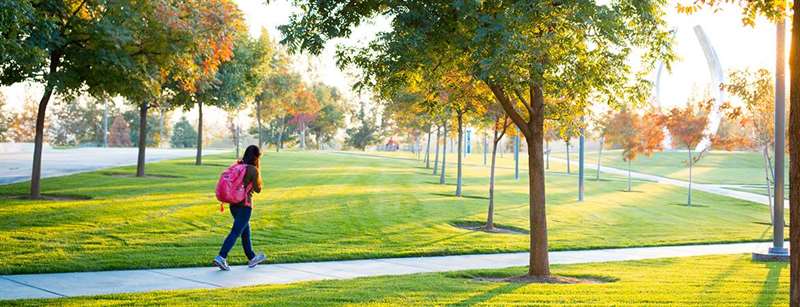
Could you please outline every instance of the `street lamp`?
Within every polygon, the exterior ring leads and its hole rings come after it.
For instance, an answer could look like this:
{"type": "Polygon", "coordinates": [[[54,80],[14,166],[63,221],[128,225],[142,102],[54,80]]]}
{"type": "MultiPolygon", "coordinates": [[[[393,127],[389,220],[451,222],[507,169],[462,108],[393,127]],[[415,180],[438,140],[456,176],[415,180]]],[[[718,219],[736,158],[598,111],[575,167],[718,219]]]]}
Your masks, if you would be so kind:
{"type": "Polygon", "coordinates": [[[784,17],[777,22],[776,43],[775,118],[775,149],[774,181],[773,230],[773,245],[766,254],[762,253],[753,253],[753,260],[772,261],[789,261],[789,252],[784,246],[784,169],[785,135],[785,41],[785,26],[784,17]]]}

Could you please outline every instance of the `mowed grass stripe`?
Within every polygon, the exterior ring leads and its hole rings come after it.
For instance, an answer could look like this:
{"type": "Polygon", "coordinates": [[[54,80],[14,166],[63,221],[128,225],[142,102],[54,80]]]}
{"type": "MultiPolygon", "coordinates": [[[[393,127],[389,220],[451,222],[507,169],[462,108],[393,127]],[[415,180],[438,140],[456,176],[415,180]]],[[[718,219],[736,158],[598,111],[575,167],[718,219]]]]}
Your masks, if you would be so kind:
{"type": "MultiPolygon", "coordinates": [[[[456,222],[482,222],[486,217],[488,169],[472,160],[464,169],[464,198],[454,198],[455,164],[448,165],[448,185],[442,185],[420,161],[366,157],[350,154],[307,152],[270,153],[263,158],[265,191],[255,197],[255,210],[251,221],[256,249],[264,249],[272,262],[287,262],[526,251],[529,237],[518,234],[490,234],[465,230],[451,225],[456,222]]],[[[89,195],[94,199],[69,201],[26,201],[0,196],[0,274],[201,266],[205,266],[216,253],[231,224],[229,212],[220,213],[213,191],[220,172],[234,160],[231,154],[205,157],[205,166],[195,166],[190,158],[148,164],[147,173],[177,176],[181,178],[134,178],[107,175],[135,172],[132,166],[43,180],[44,193],[89,195]]],[[[624,177],[605,176],[599,181],[587,180],[587,201],[576,202],[577,183],[575,175],[566,175],[554,164],[547,176],[547,192],[550,248],[555,250],[729,242],[765,241],[770,239],[769,212],[766,206],[700,192],[695,193],[695,207],[684,206],[687,190],[643,181],[634,181],[634,192],[624,192],[626,185],[624,177]]],[[[497,173],[496,223],[528,230],[528,198],[527,179],[513,180],[513,168],[503,167],[497,173]]],[[[25,194],[27,183],[0,187],[0,195],[25,194]]],[[[242,264],[245,260],[238,244],[231,254],[231,263],[242,264]]]]}

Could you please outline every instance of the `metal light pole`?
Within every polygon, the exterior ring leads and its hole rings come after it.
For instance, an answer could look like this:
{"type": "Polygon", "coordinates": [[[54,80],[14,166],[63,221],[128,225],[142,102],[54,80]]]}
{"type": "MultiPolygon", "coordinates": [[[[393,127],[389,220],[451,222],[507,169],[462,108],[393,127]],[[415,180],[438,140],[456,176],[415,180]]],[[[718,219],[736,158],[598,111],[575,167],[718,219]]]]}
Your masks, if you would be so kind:
{"type": "MultiPolygon", "coordinates": [[[[584,156],[585,146],[584,128],[580,128],[579,145],[579,172],[578,195],[578,201],[581,202],[584,200],[584,156]]],[[[583,122],[583,117],[582,120],[583,122]]]]}
{"type": "Polygon", "coordinates": [[[784,246],[784,174],[785,130],[785,23],[783,18],[777,23],[776,40],[776,52],[775,109],[775,149],[774,181],[773,230],[773,247],[769,248],[768,254],[753,253],[753,260],[775,260],[788,261],[789,255],[788,251],[784,246]]]}

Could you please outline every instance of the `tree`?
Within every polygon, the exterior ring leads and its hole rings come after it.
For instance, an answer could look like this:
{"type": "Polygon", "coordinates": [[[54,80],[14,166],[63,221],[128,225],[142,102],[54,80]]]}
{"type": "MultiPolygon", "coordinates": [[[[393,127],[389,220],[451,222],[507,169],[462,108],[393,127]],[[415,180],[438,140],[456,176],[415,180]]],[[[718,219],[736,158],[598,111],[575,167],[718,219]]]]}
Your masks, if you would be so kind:
{"type": "Polygon", "coordinates": [[[46,109],[52,94],[73,95],[82,92],[119,94],[133,89],[128,82],[110,76],[134,75],[140,68],[136,56],[144,52],[146,43],[142,43],[142,35],[155,36],[154,28],[161,27],[156,18],[152,18],[159,9],[171,6],[166,0],[160,1],[56,0],[36,1],[25,0],[5,2],[0,10],[3,18],[0,22],[1,45],[0,66],[0,84],[8,85],[24,81],[36,82],[44,85],[44,92],[36,110],[33,162],[30,194],[31,198],[40,198],[41,160],[44,137],[46,109]]]}
{"type": "MultiPolygon", "coordinates": [[[[691,207],[692,191],[692,171],[693,165],[703,157],[704,151],[695,156],[693,154],[693,150],[705,139],[709,139],[712,143],[725,143],[729,141],[722,138],[718,135],[709,133],[706,128],[713,105],[713,100],[706,99],[695,102],[690,102],[684,107],[677,106],[670,110],[665,116],[664,123],[671,135],[673,146],[686,149],[688,153],[688,158],[686,161],[689,168],[689,187],[687,205],[691,207]]],[[[720,107],[720,113],[731,119],[735,118],[739,114],[731,108],[730,104],[726,103],[720,107]]]]}
{"type": "Polygon", "coordinates": [[[317,100],[315,95],[302,84],[295,89],[293,99],[290,100],[288,110],[292,118],[288,123],[295,126],[300,133],[300,148],[304,150],[306,147],[306,133],[309,123],[315,120],[320,109],[320,104],[317,100]]]}
{"type": "MultiPolygon", "coordinates": [[[[122,113],[122,115],[130,128],[130,139],[136,143],[138,149],[139,135],[143,130],[145,133],[145,147],[157,147],[161,141],[161,136],[159,131],[156,126],[160,120],[157,114],[148,113],[144,122],[146,126],[143,129],[140,127],[141,121],[139,110],[130,110],[122,113]]],[[[151,109],[149,106],[148,111],[151,109]]]]}
{"type": "MultiPolygon", "coordinates": [[[[17,142],[28,142],[26,143],[34,142],[35,138],[37,111],[37,105],[34,99],[27,94],[24,98],[23,107],[22,111],[16,114],[11,116],[8,135],[11,140],[17,142]]],[[[44,125],[43,129],[45,130],[49,129],[49,120],[43,123],[44,125]]]]}
{"type": "Polygon", "coordinates": [[[128,147],[132,146],[130,135],[130,128],[125,120],[121,115],[117,115],[114,119],[111,127],[109,131],[109,146],[114,147],[128,147]]]}
{"type": "MultiPolygon", "coordinates": [[[[797,52],[800,47],[800,1],[792,1],[791,45],[789,52],[790,56],[789,63],[790,68],[789,127],[788,131],[789,161],[800,161],[800,146],[791,146],[791,144],[800,144],[800,57],[797,52]]],[[[743,24],[748,25],[754,25],[757,15],[763,15],[774,21],[779,21],[779,25],[783,28],[787,9],[787,1],[749,0],[738,1],[726,0],[722,1],[714,0],[697,0],[689,5],[678,5],[679,10],[690,13],[700,9],[704,6],[716,6],[726,3],[735,3],[743,7],[743,24]]],[[[790,190],[789,194],[790,208],[790,246],[800,246],[800,166],[793,162],[790,166],[789,180],[790,190]]],[[[790,307],[800,307],[800,253],[790,253],[790,307]]],[[[782,42],[779,46],[778,54],[784,54],[782,42]]]]}
{"type": "Polygon", "coordinates": [[[248,88],[250,84],[244,81],[251,58],[251,52],[244,24],[242,13],[231,0],[209,0],[207,1],[187,1],[187,20],[182,21],[182,26],[191,29],[190,44],[179,54],[174,64],[169,67],[167,76],[169,81],[166,85],[175,94],[171,102],[173,106],[181,106],[187,110],[196,105],[198,113],[196,165],[202,165],[203,105],[212,105],[225,108],[237,107],[245,95],[242,91],[248,88]]]}
{"type": "Polygon", "coordinates": [[[76,146],[83,143],[92,143],[96,145],[101,144],[103,131],[101,122],[102,120],[102,111],[98,109],[95,103],[89,102],[84,104],[77,102],[59,100],[54,107],[53,114],[54,124],[51,124],[49,131],[51,135],[52,142],[57,145],[69,145],[76,146]]]}
{"type": "Polygon", "coordinates": [[[491,231],[494,229],[494,192],[495,180],[496,158],[498,144],[509,129],[510,125],[512,124],[508,116],[500,109],[499,105],[493,105],[487,113],[488,117],[492,122],[492,130],[493,134],[490,173],[487,219],[484,229],[491,231]]]}
{"type": "Polygon", "coordinates": [[[175,123],[170,141],[172,147],[179,148],[191,148],[196,146],[197,138],[197,133],[196,131],[184,116],[179,121],[175,123]]]}
{"type": "Polygon", "coordinates": [[[465,57],[473,76],[485,83],[527,140],[529,159],[531,254],[528,275],[536,280],[550,277],[549,269],[542,142],[544,119],[551,114],[549,109],[561,109],[559,103],[545,107],[545,97],[561,98],[569,109],[585,109],[589,103],[588,95],[596,93],[604,99],[597,100],[618,104],[646,100],[648,87],[644,73],[633,74],[627,60],[633,49],[642,50],[644,66],[652,67],[653,61],[660,58],[670,61],[669,35],[663,18],[662,1],[620,0],[608,5],[599,5],[591,1],[570,1],[548,2],[510,1],[450,2],[371,0],[343,6],[333,1],[299,1],[302,11],[292,16],[288,25],[280,27],[290,48],[318,54],[328,39],[346,36],[364,19],[380,14],[392,16],[392,30],[380,34],[367,46],[350,52],[340,50],[340,63],[364,68],[366,83],[375,75],[400,75],[410,67],[436,67],[439,58],[465,57]]]}
{"type": "Polygon", "coordinates": [[[275,134],[274,142],[276,146],[276,151],[280,151],[284,142],[287,128],[286,124],[290,106],[289,101],[295,92],[296,88],[300,86],[302,81],[298,74],[290,70],[288,56],[282,52],[276,52],[270,64],[270,70],[256,98],[256,117],[274,124],[273,129],[277,130],[275,134]]]}
{"type": "Polygon", "coordinates": [[[650,156],[654,151],[663,149],[661,148],[664,137],[661,121],[662,116],[658,114],[650,112],[643,116],[624,108],[621,112],[615,114],[609,118],[605,130],[605,134],[609,143],[617,145],[623,149],[622,153],[623,159],[628,165],[628,182],[627,191],[631,192],[631,163],[640,154],[644,154],[650,156]]]}
{"type": "Polygon", "coordinates": [[[368,146],[377,142],[378,140],[377,135],[379,131],[374,118],[366,114],[364,102],[361,102],[360,109],[356,116],[358,126],[346,130],[347,137],[345,143],[351,147],[359,149],[363,151],[368,146]]]}
{"type": "MultiPolygon", "coordinates": [[[[272,69],[275,47],[266,29],[262,28],[258,40],[254,42],[253,49],[254,53],[253,58],[253,69],[248,71],[247,79],[253,93],[257,93],[264,86],[267,81],[268,76],[272,69]]],[[[264,141],[261,112],[261,100],[257,96],[252,97],[255,103],[255,109],[258,133],[259,148],[263,147],[264,141]]]]}
{"type": "Polygon", "coordinates": [[[4,110],[6,102],[5,97],[1,92],[0,95],[0,142],[8,142],[8,134],[11,118],[8,112],[4,110]]]}
{"type": "Polygon", "coordinates": [[[772,171],[772,158],[770,151],[775,142],[774,135],[775,108],[774,101],[774,80],[770,72],[766,69],[760,69],[756,71],[744,70],[734,71],[729,74],[728,81],[721,87],[728,93],[741,99],[744,105],[741,121],[733,123],[737,126],[744,127],[748,130],[746,141],[747,146],[762,153],[766,185],[770,206],[772,206],[772,179],[774,175],[772,171]]]}
{"type": "Polygon", "coordinates": [[[580,131],[585,125],[582,120],[582,113],[572,113],[557,119],[550,120],[552,127],[560,140],[564,142],[566,151],[566,166],[567,174],[571,173],[570,149],[571,141],[575,136],[580,134],[580,131]]]}
{"type": "Polygon", "coordinates": [[[596,180],[600,181],[600,173],[602,157],[603,150],[605,146],[606,137],[608,130],[610,124],[615,114],[611,111],[607,111],[609,112],[602,113],[596,116],[593,120],[594,124],[593,125],[592,130],[598,139],[599,146],[598,149],[598,154],[596,170],[596,180]]]}

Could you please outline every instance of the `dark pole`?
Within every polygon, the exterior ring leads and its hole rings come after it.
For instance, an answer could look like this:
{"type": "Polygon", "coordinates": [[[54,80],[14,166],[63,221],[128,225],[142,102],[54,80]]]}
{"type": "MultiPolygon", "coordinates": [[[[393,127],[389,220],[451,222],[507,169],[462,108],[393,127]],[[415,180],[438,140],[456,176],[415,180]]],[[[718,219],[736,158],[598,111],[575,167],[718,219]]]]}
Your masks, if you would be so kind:
{"type": "Polygon", "coordinates": [[[775,187],[774,200],[773,246],[770,250],[770,254],[786,254],[788,257],[788,251],[783,247],[784,239],[784,174],[785,130],[785,61],[784,57],[785,53],[785,23],[782,17],[777,24],[776,72],[775,105],[775,168],[774,172],[775,176],[775,187]]]}

